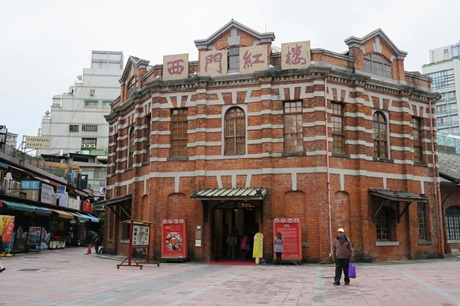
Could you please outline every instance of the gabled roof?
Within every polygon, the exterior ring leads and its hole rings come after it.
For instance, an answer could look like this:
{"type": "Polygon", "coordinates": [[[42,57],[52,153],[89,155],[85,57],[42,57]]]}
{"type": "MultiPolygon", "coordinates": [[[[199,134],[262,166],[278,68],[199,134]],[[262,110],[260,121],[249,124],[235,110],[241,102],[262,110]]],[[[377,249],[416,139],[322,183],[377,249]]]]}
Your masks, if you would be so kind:
{"type": "Polygon", "coordinates": [[[131,70],[131,68],[134,64],[137,67],[139,67],[143,65],[147,66],[148,65],[150,61],[149,60],[141,59],[137,57],[133,56],[129,56],[128,60],[125,66],[125,68],[119,81],[121,84],[124,81],[131,70]]]}
{"type": "Polygon", "coordinates": [[[260,33],[238,22],[233,19],[232,18],[230,22],[229,22],[213,34],[206,39],[196,40],[194,41],[197,48],[200,49],[204,49],[211,44],[215,40],[223,34],[229,31],[234,28],[242,31],[258,39],[261,43],[265,43],[274,41],[275,37],[274,33],[272,32],[260,33]]]}
{"type": "Polygon", "coordinates": [[[460,184],[460,156],[456,154],[452,154],[440,152],[438,152],[438,156],[439,172],[440,177],[445,179],[455,184],[460,184]]]}
{"type": "Polygon", "coordinates": [[[407,52],[400,50],[390,39],[380,28],[378,28],[372,32],[361,38],[359,38],[354,36],[348,37],[350,38],[345,39],[345,43],[349,46],[350,49],[353,45],[356,45],[361,46],[362,45],[369,40],[374,39],[372,38],[378,37],[384,41],[392,50],[395,55],[399,59],[403,59],[407,56],[407,52]]]}

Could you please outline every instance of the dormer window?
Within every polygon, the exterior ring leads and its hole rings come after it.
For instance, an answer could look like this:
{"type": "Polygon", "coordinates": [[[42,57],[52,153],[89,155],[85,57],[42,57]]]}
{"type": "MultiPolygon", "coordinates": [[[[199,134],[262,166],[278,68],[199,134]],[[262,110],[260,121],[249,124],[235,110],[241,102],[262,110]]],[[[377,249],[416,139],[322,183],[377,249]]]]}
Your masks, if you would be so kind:
{"type": "Polygon", "coordinates": [[[392,78],[392,74],[391,63],[383,57],[381,55],[373,53],[374,54],[368,54],[364,56],[364,71],[378,76],[382,76],[388,78],[392,78]]]}
{"type": "Polygon", "coordinates": [[[228,71],[231,72],[235,72],[239,71],[239,47],[234,47],[232,48],[228,48],[228,71]]]}

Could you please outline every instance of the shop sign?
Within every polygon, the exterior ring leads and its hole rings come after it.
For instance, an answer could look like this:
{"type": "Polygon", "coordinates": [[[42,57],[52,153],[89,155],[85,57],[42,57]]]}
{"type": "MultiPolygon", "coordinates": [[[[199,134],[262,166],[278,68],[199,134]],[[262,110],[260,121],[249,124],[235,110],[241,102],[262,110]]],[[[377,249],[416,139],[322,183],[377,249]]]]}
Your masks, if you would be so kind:
{"type": "Polygon", "coordinates": [[[27,180],[23,180],[22,182],[21,180],[21,184],[20,186],[21,190],[40,190],[40,181],[27,180]]]}
{"type": "Polygon", "coordinates": [[[253,254],[253,258],[263,258],[263,240],[264,236],[261,232],[255,234],[254,239],[253,254]]]}
{"type": "Polygon", "coordinates": [[[49,204],[54,204],[54,197],[53,199],[54,194],[54,190],[52,186],[42,183],[41,190],[41,202],[49,204]]]}
{"type": "Polygon", "coordinates": [[[289,260],[298,261],[302,260],[302,243],[300,221],[298,218],[280,218],[282,219],[275,218],[273,226],[273,241],[279,231],[282,235],[283,241],[283,252],[282,256],[283,260],[289,260]]]}
{"type": "Polygon", "coordinates": [[[26,136],[26,140],[25,145],[26,148],[41,149],[50,149],[51,147],[51,138],[49,137],[42,137],[30,136],[26,136]]]}
{"type": "Polygon", "coordinates": [[[162,229],[162,233],[161,250],[162,258],[185,258],[188,256],[186,228],[186,221],[183,219],[169,219],[167,220],[163,220],[162,229]]]}

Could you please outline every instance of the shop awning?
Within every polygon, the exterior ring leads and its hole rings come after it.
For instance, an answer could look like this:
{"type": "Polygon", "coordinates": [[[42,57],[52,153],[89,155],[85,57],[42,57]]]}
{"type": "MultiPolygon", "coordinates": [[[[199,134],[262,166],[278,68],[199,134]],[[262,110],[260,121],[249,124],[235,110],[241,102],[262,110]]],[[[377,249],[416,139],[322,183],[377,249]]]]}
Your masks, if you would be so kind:
{"type": "Polygon", "coordinates": [[[74,216],[71,214],[67,212],[61,210],[55,209],[51,209],[52,211],[53,212],[59,215],[60,218],[69,219],[74,219],[74,216]]]}
{"type": "Polygon", "coordinates": [[[369,192],[371,195],[386,199],[391,201],[400,202],[410,202],[414,201],[419,202],[426,202],[429,200],[424,196],[426,195],[420,195],[408,192],[401,191],[395,190],[387,190],[373,189],[369,189],[369,192]]]}
{"type": "Polygon", "coordinates": [[[52,213],[52,211],[50,209],[43,207],[32,206],[34,207],[34,213],[38,214],[47,215],[51,215],[52,213]]]}
{"type": "Polygon", "coordinates": [[[80,223],[85,223],[91,219],[89,217],[85,217],[75,212],[68,212],[77,218],[80,223]]]}
{"type": "Polygon", "coordinates": [[[194,200],[263,200],[268,192],[267,189],[261,188],[214,188],[212,189],[196,190],[191,194],[190,198],[194,200]]]}
{"type": "Polygon", "coordinates": [[[84,213],[80,213],[78,214],[82,215],[86,217],[89,217],[91,222],[93,222],[97,223],[101,220],[100,219],[92,215],[84,213]]]}
{"type": "Polygon", "coordinates": [[[34,212],[34,207],[30,205],[15,202],[3,200],[2,199],[2,203],[6,205],[9,209],[20,211],[30,212],[34,212]]]}

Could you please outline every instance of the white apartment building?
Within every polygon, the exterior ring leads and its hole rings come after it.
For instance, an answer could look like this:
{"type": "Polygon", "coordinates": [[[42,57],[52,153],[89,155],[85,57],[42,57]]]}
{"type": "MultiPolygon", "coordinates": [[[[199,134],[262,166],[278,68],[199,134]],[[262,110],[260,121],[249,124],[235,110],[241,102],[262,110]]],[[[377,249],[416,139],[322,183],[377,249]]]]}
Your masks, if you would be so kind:
{"type": "MultiPolygon", "coordinates": [[[[83,68],[83,75],[78,75],[74,85],[69,88],[69,92],[53,96],[52,108],[46,112],[42,120],[39,136],[48,137],[51,143],[50,149],[37,149],[37,154],[48,160],[53,159],[49,156],[65,156],[76,155],[69,162],[79,164],[80,169],[79,174],[88,181],[84,188],[92,191],[95,196],[105,197],[105,187],[109,126],[103,115],[110,114],[110,105],[120,94],[120,80],[123,70],[124,60],[122,51],[92,51],[91,58],[91,68],[83,68]]],[[[75,183],[79,177],[75,176],[75,183]]]]}
{"type": "Polygon", "coordinates": [[[430,64],[425,64],[422,68],[423,73],[429,76],[433,79],[432,86],[432,90],[441,94],[442,98],[436,102],[437,132],[443,134],[447,134],[460,136],[459,118],[460,98],[460,41],[459,43],[439,48],[433,49],[429,51],[430,57],[430,64]]]}
{"type": "Polygon", "coordinates": [[[51,146],[49,150],[37,149],[37,155],[46,154],[52,154],[61,155],[65,153],[78,153],[89,154],[98,151],[104,156],[108,146],[108,124],[103,116],[110,113],[110,104],[120,95],[120,86],[119,81],[123,71],[123,53],[119,51],[92,51],[91,62],[91,67],[83,69],[83,76],[78,76],[74,86],[70,87],[69,92],[54,96],[50,111],[43,117],[39,136],[45,136],[50,138],[51,146]]]}

